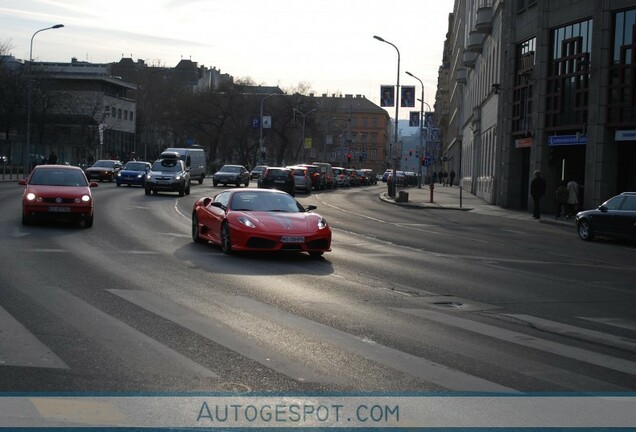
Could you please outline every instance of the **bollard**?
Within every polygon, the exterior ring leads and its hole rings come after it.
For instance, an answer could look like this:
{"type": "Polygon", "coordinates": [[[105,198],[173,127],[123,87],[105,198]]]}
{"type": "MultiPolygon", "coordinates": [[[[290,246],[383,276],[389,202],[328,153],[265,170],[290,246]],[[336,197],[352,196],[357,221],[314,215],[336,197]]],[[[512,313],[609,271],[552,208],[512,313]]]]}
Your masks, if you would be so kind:
{"type": "Polygon", "coordinates": [[[434,188],[434,184],[435,183],[431,182],[429,188],[430,186],[430,203],[433,203],[434,188]]]}

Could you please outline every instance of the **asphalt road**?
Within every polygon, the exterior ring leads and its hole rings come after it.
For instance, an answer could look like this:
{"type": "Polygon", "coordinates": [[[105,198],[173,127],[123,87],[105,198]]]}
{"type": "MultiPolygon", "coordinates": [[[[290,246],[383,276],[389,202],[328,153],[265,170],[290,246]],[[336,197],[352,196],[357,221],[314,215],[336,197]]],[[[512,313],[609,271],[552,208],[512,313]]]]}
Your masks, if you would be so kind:
{"type": "Polygon", "coordinates": [[[226,256],[216,246],[194,244],[190,237],[190,211],[196,198],[218,192],[207,179],[203,185],[193,184],[191,196],[180,198],[175,194],[145,196],[142,189],[102,183],[94,191],[96,206],[95,224],[90,230],[64,224],[45,224],[23,227],[20,221],[21,186],[10,182],[0,183],[0,263],[0,389],[7,391],[213,391],[221,390],[472,391],[627,391],[636,389],[636,321],[633,314],[636,304],[636,247],[611,241],[581,242],[570,228],[459,211],[403,208],[379,201],[382,185],[298,195],[300,203],[317,205],[334,230],[332,251],[317,261],[305,255],[254,254],[226,256]]]}

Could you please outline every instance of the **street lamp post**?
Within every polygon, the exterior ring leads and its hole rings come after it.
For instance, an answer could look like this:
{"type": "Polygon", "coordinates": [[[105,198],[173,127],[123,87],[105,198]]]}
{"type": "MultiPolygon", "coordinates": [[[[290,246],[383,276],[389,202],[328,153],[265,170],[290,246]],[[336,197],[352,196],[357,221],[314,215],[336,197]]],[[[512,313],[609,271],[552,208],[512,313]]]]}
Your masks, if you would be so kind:
{"type": "Polygon", "coordinates": [[[406,74],[414,78],[421,83],[421,106],[420,113],[419,136],[419,143],[420,155],[418,159],[418,165],[419,169],[418,174],[418,188],[422,189],[421,188],[422,182],[422,157],[424,152],[423,143],[423,124],[424,120],[423,116],[424,110],[424,85],[422,80],[406,70],[406,74]]]}
{"type": "Polygon", "coordinates": [[[395,121],[394,142],[389,147],[389,156],[392,162],[392,184],[388,195],[395,198],[396,194],[397,177],[396,174],[396,166],[397,160],[393,156],[393,145],[397,146],[398,140],[399,125],[398,121],[399,111],[398,98],[400,86],[400,53],[398,48],[392,43],[375,34],[373,37],[378,40],[394,47],[397,52],[397,72],[396,95],[394,99],[395,105],[395,121]]]}
{"type": "Polygon", "coordinates": [[[265,100],[273,96],[276,96],[276,92],[272,94],[269,94],[263,98],[262,98],[260,106],[260,110],[259,129],[260,127],[259,144],[258,165],[264,165],[263,156],[263,146],[264,142],[263,133],[263,116],[264,104],[265,100]]]}
{"type": "Polygon", "coordinates": [[[300,114],[303,118],[302,131],[301,152],[301,162],[305,164],[305,133],[306,129],[305,128],[307,115],[317,110],[318,108],[311,109],[310,111],[304,113],[296,108],[292,108],[294,112],[300,114]]]}
{"type": "Polygon", "coordinates": [[[29,61],[27,69],[27,114],[26,137],[26,141],[23,158],[24,167],[23,174],[26,179],[30,164],[31,134],[31,105],[32,93],[31,70],[34,37],[40,32],[52,29],[57,29],[65,26],[62,24],[56,24],[56,25],[38,30],[32,35],[30,42],[30,48],[29,61]]]}

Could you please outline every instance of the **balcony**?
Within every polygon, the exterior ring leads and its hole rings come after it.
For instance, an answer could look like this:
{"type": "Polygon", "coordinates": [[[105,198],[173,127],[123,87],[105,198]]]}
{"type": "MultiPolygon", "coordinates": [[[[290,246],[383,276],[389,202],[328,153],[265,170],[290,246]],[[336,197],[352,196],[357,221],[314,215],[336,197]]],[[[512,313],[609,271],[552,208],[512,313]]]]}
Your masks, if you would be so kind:
{"type": "Polygon", "coordinates": [[[464,51],[463,56],[463,66],[466,67],[474,68],[478,54],[474,52],[466,51],[464,51]]]}
{"type": "Polygon", "coordinates": [[[477,11],[477,16],[475,24],[475,30],[481,33],[488,34],[491,32],[492,28],[493,14],[493,10],[492,6],[486,6],[480,7],[477,11]]]}
{"type": "Polygon", "coordinates": [[[472,30],[469,34],[466,49],[471,52],[476,53],[481,53],[483,50],[483,45],[485,37],[485,34],[472,30]]]}
{"type": "Polygon", "coordinates": [[[456,69],[455,81],[460,84],[465,84],[467,80],[467,72],[465,68],[460,68],[456,69]]]}

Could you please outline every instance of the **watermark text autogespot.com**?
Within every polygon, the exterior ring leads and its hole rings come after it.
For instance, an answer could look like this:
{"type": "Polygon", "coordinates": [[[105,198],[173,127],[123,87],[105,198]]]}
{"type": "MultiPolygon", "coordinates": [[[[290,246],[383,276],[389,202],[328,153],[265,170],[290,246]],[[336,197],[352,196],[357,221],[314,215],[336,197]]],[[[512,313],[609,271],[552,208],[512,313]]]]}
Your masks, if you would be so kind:
{"type": "Polygon", "coordinates": [[[260,404],[215,404],[204,401],[198,411],[197,422],[201,422],[233,424],[259,423],[282,424],[293,423],[300,424],[310,423],[332,424],[351,423],[376,424],[381,423],[395,425],[400,422],[400,406],[384,404],[361,404],[348,406],[344,404],[272,404],[268,403],[260,404]]]}

